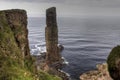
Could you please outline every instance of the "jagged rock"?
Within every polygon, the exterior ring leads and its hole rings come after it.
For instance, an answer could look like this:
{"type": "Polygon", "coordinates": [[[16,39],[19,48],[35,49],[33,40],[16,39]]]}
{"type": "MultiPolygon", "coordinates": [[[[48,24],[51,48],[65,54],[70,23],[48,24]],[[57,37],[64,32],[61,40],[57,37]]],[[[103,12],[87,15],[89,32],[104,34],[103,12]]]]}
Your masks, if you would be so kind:
{"type": "Polygon", "coordinates": [[[105,63],[101,64],[98,64],[97,66],[97,70],[93,70],[86,73],[84,73],[80,76],[80,80],[112,80],[112,79],[109,74],[107,64],[105,63]]]}
{"type": "Polygon", "coordinates": [[[120,46],[117,46],[113,48],[109,55],[107,59],[108,68],[110,76],[115,80],[120,80],[120,46]]]}
{"type": "Polygon", "coordinates": [[[46,57],[46,61],[47,65],[51,65],[55,63],[60,61],[61,60],[61,56],[59,52],[59,49],[57,45],[58,45],[58,31],[56,19],[56,9],[57,8],[53,7],[46,10],[46,23],[47,25],[45,29],[45,33],[46,45],[47,51],[46,49],[47,52],[46,57]]]}

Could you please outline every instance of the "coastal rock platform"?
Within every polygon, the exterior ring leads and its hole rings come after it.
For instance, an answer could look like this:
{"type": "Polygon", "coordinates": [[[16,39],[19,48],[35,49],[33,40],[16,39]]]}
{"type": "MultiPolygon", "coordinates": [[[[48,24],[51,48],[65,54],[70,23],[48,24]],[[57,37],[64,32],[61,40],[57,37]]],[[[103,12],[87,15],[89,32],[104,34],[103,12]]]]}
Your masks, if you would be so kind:
{"type": "Polygon", "coordinates": [[[110,76],[108,70],[108,68],[107,63],[102,63],[104,64],[99,64],[95,67],[97,67],[97,70],[90,71],[86,73],[84,73],[80,76],[80,80],[113,80],[110,76]]]}

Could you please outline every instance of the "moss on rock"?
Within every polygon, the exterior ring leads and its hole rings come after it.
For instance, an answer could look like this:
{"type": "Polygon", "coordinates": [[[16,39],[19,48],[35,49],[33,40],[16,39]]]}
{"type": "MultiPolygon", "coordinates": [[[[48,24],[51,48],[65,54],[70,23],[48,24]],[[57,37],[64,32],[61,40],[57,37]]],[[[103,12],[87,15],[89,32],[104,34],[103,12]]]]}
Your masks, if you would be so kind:
{"type": "Polygon", "coordinates": [[[108,69],[110,76],[115,80],[120,80],[120,46],[117,46],[113,48],[109,55],[107,59],[108,69]]]}

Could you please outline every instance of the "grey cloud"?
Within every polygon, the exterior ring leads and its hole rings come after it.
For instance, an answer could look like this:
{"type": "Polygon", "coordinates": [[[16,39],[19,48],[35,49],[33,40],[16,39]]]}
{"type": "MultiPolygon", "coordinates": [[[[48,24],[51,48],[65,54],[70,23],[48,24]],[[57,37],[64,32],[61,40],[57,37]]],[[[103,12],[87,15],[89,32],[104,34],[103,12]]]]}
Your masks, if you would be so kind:
{"type": "Polygon", "coordinates": [[[64,0],[0,0],[2,1],[15,2],[35,2],[48,3],[62,3],[66,1],[64,0]]]}
{"type": "Polygon", "coordinates": [[[88,7],[120,7],[120,0],[0,0],[1,1],[15,2],[32,2],[45,3],[61,3],[69,5],[73,6],[71,5],[77,5],[81,6],[85,7],[83,6],[88,7]]]}
{"type": "Polygon", "coordinates": [[[30,14],[43,14],[45,13],[45,9],[52,6],[56,6],[57,8],[58,15],[68,15],[66,16],[71,15],[119,15],[120,13],[120,0],[0,0],[0,1],[1,5],[1,6],[3,9],[11,7],[9,8],[23,8],[27,10],[30,14]],[[3,5],[5,4],[8,3],[8,5],[7,6],[3,5]],[[4,2],[4,4],[1,3],[2,2],[4,2]],[[17,3],[14,3],[15,2],[17,3]],[[22,4],[23,3],[25,4],[22,4]]]}
{"type": "Polygon", "coordinates": [[[83,6],[90,7],[120,7],[120,0],[66,0],[66,3],[70,5],[70,4],[75,5],[83,6]]]}

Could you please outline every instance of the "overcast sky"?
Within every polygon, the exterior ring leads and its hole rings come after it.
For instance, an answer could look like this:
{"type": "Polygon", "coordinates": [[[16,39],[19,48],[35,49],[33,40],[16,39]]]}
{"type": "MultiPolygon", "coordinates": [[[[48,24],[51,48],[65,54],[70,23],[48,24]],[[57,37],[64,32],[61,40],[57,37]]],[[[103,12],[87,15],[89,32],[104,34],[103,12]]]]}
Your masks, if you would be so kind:
{"type": "Polygon", "coordinates": [[[120,0],[0,0],[0,10],[9,9],[14,8],[14,9],[18,8],[27,10],[28,14],[28,16],[36,16],[40,17],[41,16],[45,16],[45,10],[50,7],[55,6],[57,9],[57,15],[60,16],[120,16],[120,0]]]}

